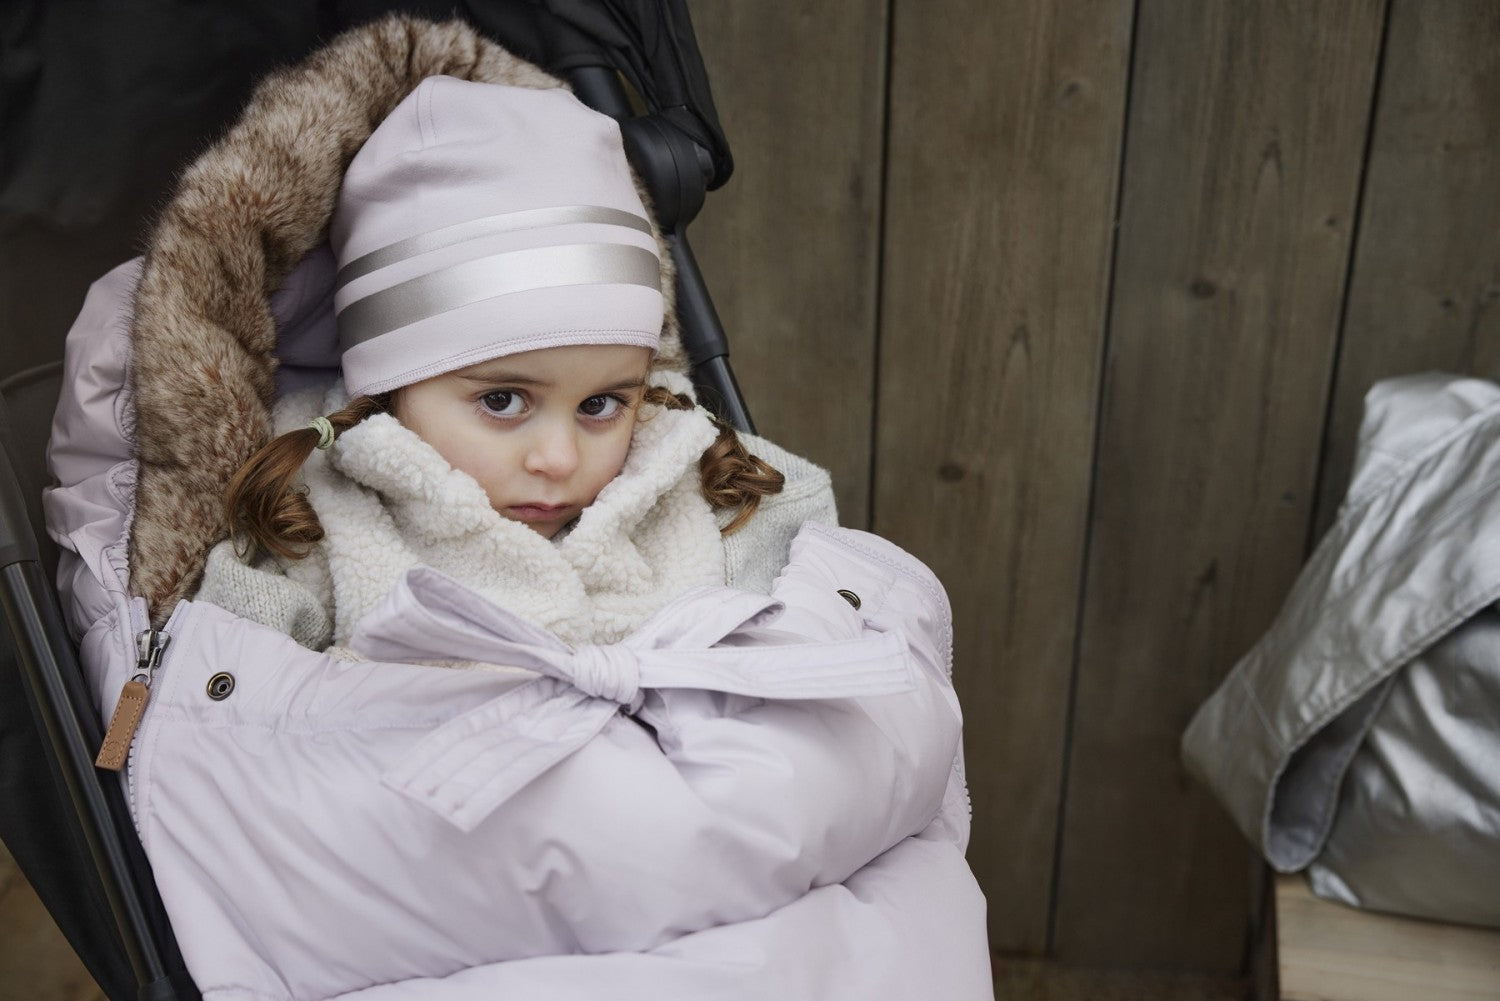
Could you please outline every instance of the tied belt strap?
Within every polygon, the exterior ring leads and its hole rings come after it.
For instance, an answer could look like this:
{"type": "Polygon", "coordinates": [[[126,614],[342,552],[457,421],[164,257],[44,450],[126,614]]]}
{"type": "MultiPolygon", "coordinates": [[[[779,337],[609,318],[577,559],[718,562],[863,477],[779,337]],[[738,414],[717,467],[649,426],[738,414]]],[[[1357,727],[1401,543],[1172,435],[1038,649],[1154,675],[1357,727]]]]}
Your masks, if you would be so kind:
{"type": "Polygon", "coordinates": [[[678,598],[618,644],[570,647],[552,634],[521,619],[454,580],[428,567],[408,571],[391,594],[359,623],[349,645],[362,655],[380,661],[468,661],[528,669],[541,675],[449,721],[423,739],[382,782],[426,807],[468,832],[519,790],[592,740],[621,709],[639,710],[647,689],[697,689],[775,700],[841,699],[912,691],[916,685],[906,641],[900,633],[874,633],[856,640],[737,646],[725,643],[736,631],[774,621],[784,606],[772,597],[723,588],[701,588],[678,598]]]}

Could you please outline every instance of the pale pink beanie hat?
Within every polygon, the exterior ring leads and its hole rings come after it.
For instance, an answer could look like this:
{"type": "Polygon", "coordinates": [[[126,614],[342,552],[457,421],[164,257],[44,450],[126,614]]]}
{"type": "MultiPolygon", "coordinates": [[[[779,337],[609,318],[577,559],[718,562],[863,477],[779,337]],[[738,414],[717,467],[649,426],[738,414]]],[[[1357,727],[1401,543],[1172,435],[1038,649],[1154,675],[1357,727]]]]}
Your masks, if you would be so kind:
{"type": "Polygon", "coordinates": [[[339,265],[335,301],[346,391],[352,396],[383,392],[486,360],[540,348],[581,344],[629,344],[658,349],[664,312],[658,245],[628,167],[617,122],[584,106],[566,89],[528,89],[435,76],[422,82],[372,133],[346,172],[332,222],[330,241],[339,265]]]}

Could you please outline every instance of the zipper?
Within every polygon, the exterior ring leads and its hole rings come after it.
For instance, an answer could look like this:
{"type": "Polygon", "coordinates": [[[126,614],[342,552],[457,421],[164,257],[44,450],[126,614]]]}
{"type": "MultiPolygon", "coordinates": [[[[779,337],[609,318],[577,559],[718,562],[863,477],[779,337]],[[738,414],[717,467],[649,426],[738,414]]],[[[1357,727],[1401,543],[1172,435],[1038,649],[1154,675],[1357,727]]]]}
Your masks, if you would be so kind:
{"type": "Polygon", "coordinates": [[[161,667],[171,637],[168,631],[182,603],[177,606],[162,629],[157,629],[149,623],[144,598],[134,597],[130,603],[130,617],[135,633],[136,669],[124,686],[107,728],[104,741],[95,763],[97,767],[118,772],[134,759],[134,738],[146,711],[157,672],[161,667]]]}
{"type": "Polygon", "coordinates": [[[154,679],[155,671],[159,668],[164,651],[171,636],[164,631],[149,628],[138,633],[136,637],[137,653],[137,674],[131,679],[141,682],[148,690],[154,679]]]}
{"type": "MultiPolygon", "coordinates": [[[[152,627],[144,598],[136,597],[131,600],[130,608],[132,628],[136,629],[137,673],[148,693],[157,673],[164,665],[166,647],[170,641],[174,624],[188,602],[179,601],[160,630],[152,627]]],[[[138,837],[144,847],[146,839],[137,802],[138,778],[136,767],[136,742],[132,738],[128,745],[125,782],[129,811],[138,837]]]]}

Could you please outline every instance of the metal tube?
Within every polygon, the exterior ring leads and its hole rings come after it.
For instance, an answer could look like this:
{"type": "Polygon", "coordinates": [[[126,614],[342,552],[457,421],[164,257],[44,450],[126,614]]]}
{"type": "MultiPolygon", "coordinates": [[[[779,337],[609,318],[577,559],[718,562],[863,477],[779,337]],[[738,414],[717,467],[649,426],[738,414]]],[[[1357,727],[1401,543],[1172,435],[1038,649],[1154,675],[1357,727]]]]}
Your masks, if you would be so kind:
{"type": "Polygon", "coordinates": [[[706,405],[737,430],[754,434],[755,428],[729,363],[727,336],[707,290],[706,284],[684,232],[680,231],[666,236],[677,270],[677,310],[685,349],[693,366],[694,380],[706,405]]]}

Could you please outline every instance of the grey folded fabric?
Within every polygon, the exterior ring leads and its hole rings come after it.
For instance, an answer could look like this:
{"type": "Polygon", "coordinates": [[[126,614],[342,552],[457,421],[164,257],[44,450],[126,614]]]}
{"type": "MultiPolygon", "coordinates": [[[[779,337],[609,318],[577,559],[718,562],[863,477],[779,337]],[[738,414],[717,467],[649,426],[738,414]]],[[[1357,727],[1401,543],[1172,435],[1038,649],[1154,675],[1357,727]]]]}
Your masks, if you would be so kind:
{"type": "Polygon", "coordinates": [[[1500,596],[1500,386],[1480,380],[1430,374],[1381,382],[1368,393],[1353,482],[1337,520],[1307,564],[1274,624],[1197,713],[1182,738],[1183,760],[1228,809],[1237,825],[1278,872],[1307,870],[1315,893],[1354,905],[1461,922],[1500,925],[1500,614],[1490,607],[1500,596]]]}

